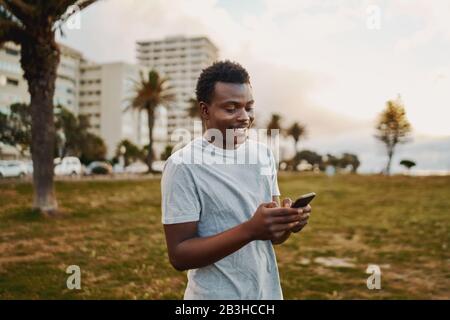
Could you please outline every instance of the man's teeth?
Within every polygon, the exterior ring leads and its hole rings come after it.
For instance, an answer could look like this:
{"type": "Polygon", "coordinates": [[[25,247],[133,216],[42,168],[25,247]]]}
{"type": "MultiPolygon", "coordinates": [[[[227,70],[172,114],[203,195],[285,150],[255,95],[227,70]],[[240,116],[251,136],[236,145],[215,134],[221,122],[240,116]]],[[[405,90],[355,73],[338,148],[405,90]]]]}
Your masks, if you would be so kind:
{"type": "Polygon", "coordinates": [[[246,132],[247,128],[236,128],[234,129],[236,133],[241,134],[246,132]]]}

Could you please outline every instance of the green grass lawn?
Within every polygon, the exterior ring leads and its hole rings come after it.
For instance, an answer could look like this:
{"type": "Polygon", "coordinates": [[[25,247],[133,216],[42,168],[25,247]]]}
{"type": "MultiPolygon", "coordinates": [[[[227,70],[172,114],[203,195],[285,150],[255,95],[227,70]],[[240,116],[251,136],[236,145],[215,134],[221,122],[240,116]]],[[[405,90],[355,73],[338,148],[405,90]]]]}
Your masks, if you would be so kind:
{"type": "MultiPolygon", "coordinates": [[[[413,299],[450,298],[450,177],[358,176],[345,175],[333,177],[289,174],[278,177],[283,197],[295,198],[301,194],[313,191],[319,194],[313,202],[313,211],[308,226],[276,249],[285,299],[413,299]],[[381,267],[381,290],[367,290],[365,270],[370,263],[381,267]],[[333,257],[347,264],[341,267],[323,263],[333,257]]],[[[0,299],[173,299],[182,298],[186,282],[185,273],[175,271],[168,262],[160,217],[160,180],[128,181],[80,181],[56,183],[57,196],[65,218],[51,219],[41,217],[29,210],[33,190],[30,184],[10,182],[0,184],[0,299]],[[81,290],[67,290],[65,269],[70,265],[78,265],[81,269],[81,290]]]]}

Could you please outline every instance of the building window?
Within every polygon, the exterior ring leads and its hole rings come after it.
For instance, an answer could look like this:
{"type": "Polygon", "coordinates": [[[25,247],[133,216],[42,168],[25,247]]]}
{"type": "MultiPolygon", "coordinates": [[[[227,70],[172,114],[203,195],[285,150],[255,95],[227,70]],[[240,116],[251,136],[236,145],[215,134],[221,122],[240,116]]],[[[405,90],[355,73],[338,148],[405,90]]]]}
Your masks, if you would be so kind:
{"type": "Polygon", "coordinates": [[[5,48],[5,50],[6,54],[14,56],[18,56],[19,55],[19,51],[11,48],[5,48]]]}
{"type": "Polygon", "coordinates": [[[7,83],[8,85],[17,86],[19,85],[19,80],[15,79],[7,78],[7,83]]]}

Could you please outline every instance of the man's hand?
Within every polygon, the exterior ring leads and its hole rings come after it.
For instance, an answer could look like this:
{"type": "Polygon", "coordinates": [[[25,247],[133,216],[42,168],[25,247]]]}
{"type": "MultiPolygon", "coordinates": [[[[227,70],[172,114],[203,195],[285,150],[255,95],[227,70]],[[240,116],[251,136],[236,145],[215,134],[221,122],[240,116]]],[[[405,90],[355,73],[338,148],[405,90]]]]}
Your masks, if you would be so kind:
{"type": "Polygon", "coordinates": [[[305,206],[307,207],[299,208],[301,209],[300,218],[300,223],[292,228],[291,229],[290,231],[296,233],[297,233],[303,229],[308,223],[308,222],[312,209],[310,205],[305,206]]]}
{"type": "MultiPolygon", "coordinates": [[[[288,239],[292,232],[294,233],[298,233],[300,231],[305,227],[308,222],[311,210],[311,206],[309,205],[305,207],[299,209],[299,211],[300,219],[297,225],[294,226],[289,230],[282,232],[278,232],[274,237],[272,240],[273,245],[274,244],[279,244],[283,243],[288,239]]],[[[291,199],[289,198],[285,198],[282,202],[282,206],[285,207],[291,207],[293,203],[291,199]]]]}
{"type": "Polygon", "coordinates": [[[301,217],[299,213],[299,209],[288,207],[290,206],[282,207],[278,207],[278,204],[274,201],[268,203],[264,203],[259,206],[251,219],[246,222],[246,226],[252,240],[268,240],[277,241],[280,237],[286,233],[290,234],[290,230],[299,224],[301,217]]]}

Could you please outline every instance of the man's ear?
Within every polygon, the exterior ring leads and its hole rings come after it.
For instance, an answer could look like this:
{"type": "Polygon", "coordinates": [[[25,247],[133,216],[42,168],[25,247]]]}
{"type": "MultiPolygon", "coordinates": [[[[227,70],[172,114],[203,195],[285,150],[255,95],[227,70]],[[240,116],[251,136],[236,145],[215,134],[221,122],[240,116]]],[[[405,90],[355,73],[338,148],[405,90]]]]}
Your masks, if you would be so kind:
{"type": "Polygon", "coordinates": [[[209,108],[207,104],[203,102],[200,102],[199,104],[201,116],[204,120],[209,120],[209,108]]]}

